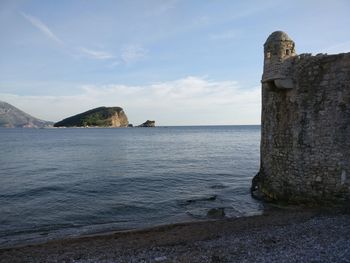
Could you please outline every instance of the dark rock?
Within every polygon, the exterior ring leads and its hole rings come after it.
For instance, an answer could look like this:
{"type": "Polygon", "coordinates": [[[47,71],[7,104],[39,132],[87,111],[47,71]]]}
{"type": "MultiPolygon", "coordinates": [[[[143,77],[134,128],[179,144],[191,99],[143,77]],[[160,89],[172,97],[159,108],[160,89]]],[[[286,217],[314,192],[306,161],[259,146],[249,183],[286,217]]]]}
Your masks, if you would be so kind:
{"type": "Polygon", "coordinates": [[[211,218],[221,218],[225,216],[225,213],[224,208],[214,208],[210,209],[207,213],[207,216],[211,218]]]}
{"type": "Polygon", "coordinates": [[[191,199],[186,200],[187,205],[188,204],[198,202],[213,201],[215,201],[217,197],[217,195],[210,195],[212,196],[199,197],[191,199]]]}
{"type": "Polygon", "coordinates": [[[147,120],[147,121],[140,125],[138,126],[141,127],[155,127],[155,121],[147,120]]]}

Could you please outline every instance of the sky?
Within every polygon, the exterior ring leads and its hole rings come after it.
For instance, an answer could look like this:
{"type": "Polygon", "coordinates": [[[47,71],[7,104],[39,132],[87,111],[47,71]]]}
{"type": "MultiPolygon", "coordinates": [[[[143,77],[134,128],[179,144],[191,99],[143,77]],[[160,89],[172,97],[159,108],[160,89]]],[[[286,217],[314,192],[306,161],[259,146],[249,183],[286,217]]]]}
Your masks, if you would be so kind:
{"type": "Polygon", "coordinates": [[[36,117],[46,120],[56,121],[98,106],[122,106],[132,124],[138,125],[148,119],[155,120],[157,125],[219,125],[260,124],[261,104],[261,80],[263,60],[263,45],[269,34],[277,30],[283,30],[295,41],[297,53],[333,53],[350,52],[350,0],[301,0],[297,1],[255,0],[235,1],[227,0],[61,0],[0,0],[0,100],[5,101],[36,117]]]}

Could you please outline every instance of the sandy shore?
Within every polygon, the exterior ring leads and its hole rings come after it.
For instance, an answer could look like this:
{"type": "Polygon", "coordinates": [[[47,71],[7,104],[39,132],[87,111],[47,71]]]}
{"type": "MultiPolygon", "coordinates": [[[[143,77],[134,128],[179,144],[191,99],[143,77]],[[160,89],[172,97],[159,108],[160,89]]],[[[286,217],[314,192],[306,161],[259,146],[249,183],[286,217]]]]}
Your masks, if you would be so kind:
{"type": "Polygon", "coordinates": [[[272,211],[260,216],[232,219],[171,225],[136,231],[130,231],[73,239],[54,241],[43,244],[0,250],[0,262],[350,262],[350,214],[343,212],[323,212],[312,210],[281,210],[279,211],[272,211]]]}

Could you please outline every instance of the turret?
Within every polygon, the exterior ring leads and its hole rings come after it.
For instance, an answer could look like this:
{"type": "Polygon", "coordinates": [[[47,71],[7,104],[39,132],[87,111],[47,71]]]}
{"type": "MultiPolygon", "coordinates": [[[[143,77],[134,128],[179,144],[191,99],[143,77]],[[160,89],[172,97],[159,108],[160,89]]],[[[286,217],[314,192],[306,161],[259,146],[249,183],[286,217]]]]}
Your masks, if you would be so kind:
{"type": "Polygon", "coordinates": [[[295,44],[294,42],[285,32],[281,31],[275,31],[269,36],[264,45],[265,64],[266,63],[281,62],[287,58],[291,57],[296,55],[295,50],[295,44]]]}
{"type": "Polygon", "coordinates": [[[292,78],[290,70],[291,64],[291,58],[296,56],[295,47],[295,43],[285,32],[281,31],[275,31],[269,36],[264,45],[264,70],[262,80],[263,84],[265,82],[269,84],[270,86],[273,85],[279,88],[285,89],[292,88],[292,78]]]}

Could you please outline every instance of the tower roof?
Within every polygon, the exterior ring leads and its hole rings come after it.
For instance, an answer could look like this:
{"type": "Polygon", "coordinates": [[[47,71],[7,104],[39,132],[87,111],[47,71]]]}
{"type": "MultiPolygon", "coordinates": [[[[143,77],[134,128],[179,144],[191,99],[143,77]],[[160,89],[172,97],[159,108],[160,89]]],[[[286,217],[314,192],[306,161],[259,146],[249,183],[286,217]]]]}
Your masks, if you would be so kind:
{"type": "Polygon", "coordinates": [[[270,35],[267,39],[265,43],[266,46],[269,43],[273,42],[290,41],[294,41],[287,35],[288,34],[282,31],[276,31],[271,34],[270,35]]]}

